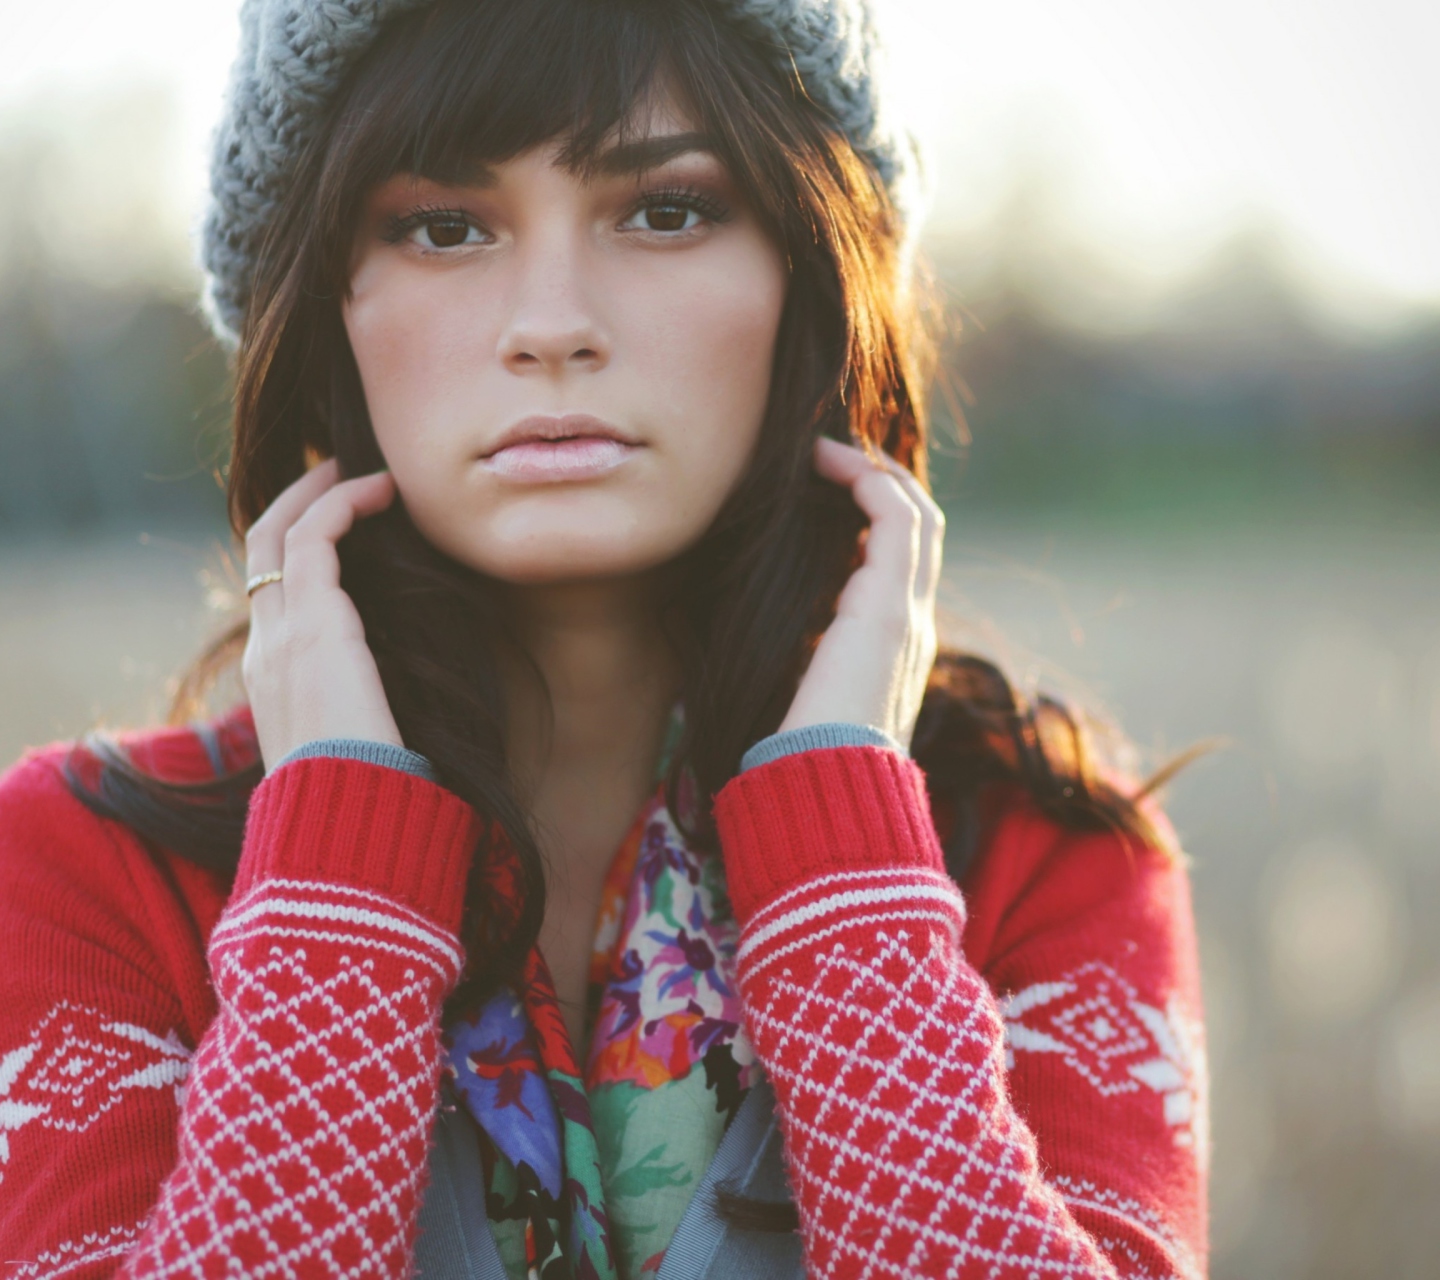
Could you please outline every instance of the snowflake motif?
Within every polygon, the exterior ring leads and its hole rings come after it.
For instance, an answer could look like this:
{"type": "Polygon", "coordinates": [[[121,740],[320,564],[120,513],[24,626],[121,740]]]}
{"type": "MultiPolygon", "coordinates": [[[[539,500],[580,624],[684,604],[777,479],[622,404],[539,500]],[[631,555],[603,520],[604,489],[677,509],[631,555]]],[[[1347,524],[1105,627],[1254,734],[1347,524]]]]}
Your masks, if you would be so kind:
{"type": "Polygon", "coordinates": [[[189,1069],[190,1052],[172,1030],[164,1039],[141,1027],[112,1019],[96,1009],[60,1002],[35,1026],[25,1044],[0,1056],[0,1167],[9,1160],[11,1135],[34,1121],[45,1127],[76,1132],[86,1128],[133,1090],[174,1088],[177,1106],[183,1101],[183,1084],[189,1069]]]}
{"type": "Polygon", "coordinates": [[[1201,1028],[1172,995],[1163,1010],[1139,1000],[1135,989],[1108,965],[1092,961],[1055,981],[1033,984],[1002,1001],[1007,1043],[1007,1067],[1013,1069],[1017,1052],[1055,1053],[1106,1097],[1149,1089],[1161,1096],[1164,1121],[1175,1131],[1177,1145],[1193,1148],[1203,1167],[1206,1162],[1206,1069],[1201,1028]]]}

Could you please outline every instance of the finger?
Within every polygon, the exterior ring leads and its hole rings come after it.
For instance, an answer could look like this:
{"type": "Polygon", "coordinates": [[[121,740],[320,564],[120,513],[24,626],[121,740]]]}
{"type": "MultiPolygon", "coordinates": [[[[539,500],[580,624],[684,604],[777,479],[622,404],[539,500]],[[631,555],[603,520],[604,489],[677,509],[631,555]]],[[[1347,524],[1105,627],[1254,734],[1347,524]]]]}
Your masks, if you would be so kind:
{"type": "MultiPolygon", "coordinates": [[[[285,534],[289,528],[318,497],[338,481],[338,463],[332,458],[312,468],[285,489],[246,532],[246,579],[284,568],[283,548],[285,534]]],[[[283,609],[283,584],[275,583],[259,588],[251,598],[252,617],[260,621],[279,616],[283,609]]]]}
{"type": "Polygon", "coordinates": [[[824,477],[849,488],[853,498],[872,523],[864,552],[866,564],[884,568],[888,574],[900,575],[912,590],[920,559],[921,514],[897,476],[859,449],[822,437],[815,447],[815,468],[824,477]]]}
{"type": "Polygon", "coordinates": [[[338,586],[340,569],[336,545],[359,520],[385,509],[392,501],[396,492],[393,479],[388,471],[341,482],[317,498],[290,528],[285,537],[284,562],[291,606],[302,603],[315,592],[338,586]]]}
{"type": "Polygon", "coordinates": [[[309,470],[285,489],[253,524],[246,535],[247,577],[283,567],[283,541],[285,534],[319,496],[338,482],[339,476],[338,462],[328,459],[309,470]]]}
{"type": "Polygon", "coordinates": [[[920,512],[922,524],[920,535],[920,560],[916,575],[916,596],[922,599],[933,597],[937,589],[942,565],[946,519],[942,509],[916,475],[895,459],[887,455],[881,455],[883,463],[899,482],[920,512]]]}

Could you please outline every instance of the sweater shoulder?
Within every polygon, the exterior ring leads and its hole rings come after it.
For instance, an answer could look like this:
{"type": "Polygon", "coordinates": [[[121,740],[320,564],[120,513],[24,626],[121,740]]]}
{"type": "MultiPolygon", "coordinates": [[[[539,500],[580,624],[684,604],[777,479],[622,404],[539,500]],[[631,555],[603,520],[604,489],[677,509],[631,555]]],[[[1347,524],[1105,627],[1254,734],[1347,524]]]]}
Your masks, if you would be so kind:
{"type": "Polygon", "coordinates": [[[115,842],[103,819],[86,807],[76,795],[69,777],[72,766],[82,760],[75,743],[61,742],[28,751],[0,777],[0,874],[7,878],[25,869],[33,861],[70,860],[67,856],[85,848],[92,855],[115,842]]]}
{"type": "MultiPolygon", "coordinates": [[[[229,892],[224,879],[147,843],[120,822],[99,816],[78,799],[71,784],[71,770],[84,766],[74,743],[58,743],[28,753],[0,778],[0,1001],[11,1007],[49,1001],[85,1001],[84,992],[98,985],[113,985],[107,1007],[123,1001],[143,1023],[143,1009],[161,1002],[173,1021],[197,1037],[214,1012],[205,971],[204,948],[229,892]]],[[[159,734],[140,735],[148,746],[159,734]]]]}
{"type": "MultiPolygon", "coordinates": [[[[80,795],[97,790],[105,764],[87,739],[57,742],[29,751],[0,777],[0,874],[17,869],[42,850],[46,858],[69,864],[80,858],[90,875],[103,874],[105,867],[139,858],[156,863],[189,884],[192,879],[183,872],[193,865],[140,839],[125,823],[102,816],[84,802],[80,795]]],[[[243,707],[217,719],[185,726],[159,726],[118,732],[107,739],[137,770],[161,782],[180,785],[197,784],[248,768],[260,759],[249,710],[243,707]]],[[[196,885],[211,881],[205,875],[196,885]]]]}
{"type": "Polygon", "coordinates": [[[1119,830],[1069,828],[1045,813],[1023,787],[1005,786],[988,795],[977,855],[962,882],[969,917],[965,948],[973,965],[992,976],[1002,975],[1010,959],[1022,952],[1032,959],[1037,952],[1120,955],[1137,947],[1173,951],[1178,962],[1194,951],[1193,915],[1185,860],[1172,839],[1169,824],[1156,808],[1146,812],[1164,843],[1151,843],[1119,830]]]}

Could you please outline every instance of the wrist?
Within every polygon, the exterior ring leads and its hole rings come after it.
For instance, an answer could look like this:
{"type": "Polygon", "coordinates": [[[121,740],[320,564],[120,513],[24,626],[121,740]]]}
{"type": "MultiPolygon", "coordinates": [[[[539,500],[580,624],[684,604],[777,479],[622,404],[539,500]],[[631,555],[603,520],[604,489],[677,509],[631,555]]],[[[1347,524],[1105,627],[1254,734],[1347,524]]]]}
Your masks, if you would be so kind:
{"type": "Polygon", "coordinates": [[[251,797],[243,850],[233,892],[237,897],[267,880],[308,880],[341,884],[382,895],[405,904],[453,933],[458,929],[466,879],[479,832],[479,820],[468,804],[446,789],[413,774],[356,760],[315,756],[296,760],[266,776],[251,797]]]}
{"type": "Polygon", "coordinates": [[[782,729],[752,745],[741,758],[740,773],[788,756],[808,751],[845,747],[866,746],[895,751],[904,754],[905,750],[896,739],[884,731],[868,724],[832,721],[782,729]]]}
{"type": "Polygon", "coordinates": [[[826,874],[906,868],[943,871],[943,856],[930,814],[924,776],[914,763],[894,750],[868,746],[846,746],[787,755],[737,775],[716,795],[715,815],[733,905],[742,925],[766,902],[805,881],[826,874]]]}
{"type": "Polygon", "coordinates": [[[436,771],[425,757],[404,747],[389,742],[355,738],[332,737],[313,740],[295,748],[276,762],[272,772],[298,760],[313,758],[347,759],[398,770],[427,780],[433,783],[439,781],[436,771]]]}

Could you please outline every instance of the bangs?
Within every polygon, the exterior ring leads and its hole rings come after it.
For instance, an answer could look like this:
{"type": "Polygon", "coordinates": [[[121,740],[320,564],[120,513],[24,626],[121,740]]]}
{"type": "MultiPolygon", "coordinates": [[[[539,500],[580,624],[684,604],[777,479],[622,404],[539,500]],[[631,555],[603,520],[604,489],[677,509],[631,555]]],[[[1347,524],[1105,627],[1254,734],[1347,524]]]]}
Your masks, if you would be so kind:
{"type": "Polygon", "coordinates": [[[591,166],[605,146],[630,139],[631,125],[654,99],[662,69],[674,64],[678,30],[695,10],[690,4],[647,0],[444,0],[396,20],[359,64],[342,97],[326,167],[342,161],[351,197],[402,171],[441,182],[461,182],[481,166],[503,162],[535,146],[562,139],[561,162],[579,171],[591,166]]]}

